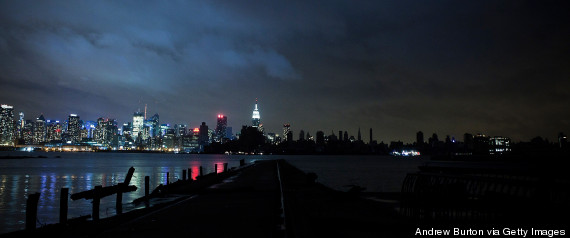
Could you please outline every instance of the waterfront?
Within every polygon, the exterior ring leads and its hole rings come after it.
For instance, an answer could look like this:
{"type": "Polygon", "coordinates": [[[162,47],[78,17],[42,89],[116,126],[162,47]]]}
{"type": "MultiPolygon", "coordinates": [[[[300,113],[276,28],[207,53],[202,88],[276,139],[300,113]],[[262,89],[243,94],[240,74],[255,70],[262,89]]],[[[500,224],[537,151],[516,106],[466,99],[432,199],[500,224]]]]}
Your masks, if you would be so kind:
{"type": "MultiPolygon", "coordinates": [[[[49,224],[58,222],[60,188],[68,187],[71,194],[91,189],[96,185],[109,186],[122,182],[129,168],[134,166],[135,172],[130,184],[138,187],[137,191],[124,194],[125,210],[134,209],[131,201],[144,195],[144,176],[150,176],[151,189],[166,182],[166,173],[170,172],[171,182],[181,178],[182,170],[191,168],[193,178],[199,174],[199,166],[203,166],[205,174],[213,172],[215,163],[219,164],[218,169],[222,169],[221,164],[228,163],[230,168],[239,166],[239,160],[243,159],[248,163],[258,160],[283,158],[306,172],[315,172],[318,176],[318,181],[334,189],[345,191],[349,189],[348,184],[366,187],[368,192],[398,192],[406,173],[413,171],[427,159],[422,157],[407,158],[383,156],[276,156],[208,155],[137,153],[54,153],[36,152],[23,154],[19,152],[2,152],[2,156],[8,155],[15,156],[26,155],[47,157],[45,158],[10,159],[0,160],[0,228],[0,233],[24,229],[26,199],[29,194],[39,192],[41,193],[38,209],[38,219],[40,224],[49,224]]],[[[69,200],[69,218],[91,214],[91,201],[81,199],[75,201],[69,200]]],[[[102,199],[100,213],[102,218],[115,215],[115,196],[110,196],[102,199]]]]}

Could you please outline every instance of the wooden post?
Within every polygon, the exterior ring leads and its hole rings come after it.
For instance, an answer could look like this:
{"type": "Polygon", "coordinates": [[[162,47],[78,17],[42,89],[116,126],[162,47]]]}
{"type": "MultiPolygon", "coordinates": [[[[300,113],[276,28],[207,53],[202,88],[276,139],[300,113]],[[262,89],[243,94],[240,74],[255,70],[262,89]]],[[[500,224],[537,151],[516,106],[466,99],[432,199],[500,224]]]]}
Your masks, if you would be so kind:
{"type": "Polygon", "coordinates": [[[130,167],[124,181],[125,186],[128,186],[130,182],[135,170],[134,167],[130,167]]]}
{"type": "Polygon", "coordinates": [[[228,163],[225,163],[223,164],[224,168],[223,172],[227,172],[228,170],[228,163]]]}
{"type": "Polygon", "coordinates": [[[39,200],[40,194],[41,193],[36,193],[28,195],[28,197],[26,205],[26,230],[32,230],[36,229],[37,211],[37,205],[39,200]]]}
{"type": "Polygon", "coordinates": [[[182,175],[182,180],[185,181],[186,181],[186,175],[187,171],[185,170],[181,171],[183,172],[182,175]]]}
{"type": "Polygon", "coordinates": [[[167,172],[166,179],[166,183],[167,185],[170,184],[169,176],[169,172],[167,172]]]}
{"type": "Polygon", "coordinates": [[[116,200],[116,211],[117,215],[120,214],[122,214],[122,201],[124,185],[126,185],[123,183],[118,183],[118,188],[116,200]]]}
{"type": "Polygon", "coordinates": [[[216,175],[218,172],[218,165],[219,164],[215,163],[215,167],[214,172],[216,175]]]}
{"type": "Polygon", "coordinates": [[[100,198],[102,187],[103,186],[99,185],[94,187],[93,208],[92,206],[92,220],[94,221],[98,221],[99,219],[99,212],[100,202],[100,198]]]}
{"type": "Polygon", "coordinates": [[[68,207],[68,200],[69,188],[61,188],[60,201],[60,212],[59,223],[64,225],[65,224],[67,223],[68,207]]]}
{"type": "Polygon", "coordinates": [[[200,172],[199,175],[200,177],[203,176],[203,170],[202,166],[200,166],[199,171],[200,172]]]}
{"type": "Polygon", "coordinates": [[[145,200],[147,207],[149,204],[149,196],[150,182],[150,178],[149,176],[145,176],[145,200]]]}

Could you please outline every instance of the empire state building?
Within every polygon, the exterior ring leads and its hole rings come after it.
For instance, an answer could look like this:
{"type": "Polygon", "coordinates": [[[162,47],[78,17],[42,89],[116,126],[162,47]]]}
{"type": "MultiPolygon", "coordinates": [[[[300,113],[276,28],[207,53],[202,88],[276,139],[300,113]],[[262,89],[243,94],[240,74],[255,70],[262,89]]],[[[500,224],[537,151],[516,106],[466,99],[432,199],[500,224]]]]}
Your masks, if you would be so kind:
{"type": "Polygon", "coordinates": [[[252,126],[255,127],[259,128],[261,126],[260,119],[260,114],[258,109],[257,98],[256,101],[252,116],[252,126]]]}

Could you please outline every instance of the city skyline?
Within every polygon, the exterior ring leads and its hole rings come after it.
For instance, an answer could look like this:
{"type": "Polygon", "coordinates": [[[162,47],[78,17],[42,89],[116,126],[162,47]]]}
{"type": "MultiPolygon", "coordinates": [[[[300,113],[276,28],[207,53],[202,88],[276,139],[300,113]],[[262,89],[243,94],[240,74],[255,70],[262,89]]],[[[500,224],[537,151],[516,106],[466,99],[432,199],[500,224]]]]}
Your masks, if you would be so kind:
{"type": "Polygon", "coordinates": [[[252,98],[259,98],[265,131],[279,133],[284,123],[290,123],[295,138],[301,129],[312,134],[321,129],[327,134],[341,130],[356,136],[358,129],[373,128],[375,141],[414,141],[416,132],[461,137],[465,132],[507,136],[516,141],[526,141],[538,135],[553,141],[558,133],[570,131],[570,100],[569,37],[568,2],[494,1],[460,2],[439,1],[431,2],[382,1],[360,3],[346,2],[301,2],[277,1],[261,4],[244,1],[195,3],[119,2],[69,2],[49,1],[35,2],[0,2],[0,103],[15,106],[16,113],[23,111],[34,119],[42,114],[48,119],[57,117],[61,120],[73,112],[86,119],[113,118],[121,122],[129,121],[134,111],[148,105],[148,111],[161,115],[161,121],[199,126],[202,121],[214,128],[216,114],[228,115],[228,124],[234,128],[251,124],[252,98]]]}
{"type": "MultiPolygon", "coordinates": [[[[154,127],[162,127],[166,124],[169,129],[176,131],[183,128],[188,135],[199,132],[202,127],[208,128],[208,125],[212,126],[210,138],[212,142],[222,142],[223,137],[230,139],[235,136],[232,132],[232,127],[227,124],[228,116],[220,113],[216,117],[216,123],[208,123],[204,121],[197,125],[159,121],[159,115],[157,112],[151,117],[146,118],[146,106],[144,113],[139,110],[135,111],[131,120],[122,123],[114,118],[109,118],[99,117],[93,120],[89,119],[80,119],[81,115],[70,113],[67,120],[50,118],[46,119],[43,114],[31,119],[27,119],[24,112],[18,112],[19,117],[17,118],[15,109],[13,105],[2,104],[2,119],[5,109],[10,109],[13,117],[14,127],[21,120],[28,121],[33,124],[34,129],[30,131],[35,134],[31,137],[36,145],[36,124],[41,120],[45,131],[50,123],[56,123],[59,127],[73,125],[74,130],[78,130],[82,128],[89,130],[98,128],[101,125],[115,125],[118,130],[118,134],[123,135],[124,126],[129,125],[131,126],[133,141],[136,141],[137,134],[152,121],[154,121],[154,127]],[[76,119],[74,123],[70,123],[72,118],[76,119]],[[93,126],[88,129],[88,125],[93,126]]],[[[263,133],[267,140],[273,140],[273,136],[277,135],[284,141],[288,141],[290,136],[294,141],[301,140],[305,140],[304,136],[305,132],[318,134],[321,131],[325,137],[340,137],[341,140],[348,141],[360,141],[367,144],[378,143],[382,143],[389,144],[395,142],[409,144],[417,144],[426,143],[431,144],[431,135],[436,138],[440,137],[440,141],[464,142],[465,136],[505,137],[511,140],[510,135],[494,135],[483,132],[467,131],[457,135],[445,134],[426,132],[427,137],[424,137],[424,131],[420,130],[413,135],[413,139],[407,141],[400,138],[389,140],[373,137],[373,128],[370,129],[368,138],[362,137],[360,127],[356,133],[345,130],[338,130],[338,136],[334,130],[327,132],[322,130],[308,131],[302,128],[298,128],[298,131],[291,130],[291,123],[284,123],[281,129],[282,133],[272,131],[268,132],[264,131],[258,107],[258,100],[256,99],[253,112],[251,124],[239,125],[259,128],[257,129],[263,133]],[[296,139],[292,134],[299,135],[296,139]]],[[[561,131],[552,138],[540,134],[526,140],[512,141],[515,142],[526,142],[538,138],[555,143],[562,135],[566,139],[565,132],[561,131]]],[[[46,139],[42,144],[49,141],[49,130],[43,132],[46,139]]],[[[87,138],[95,139],[95,132],[91,132],[87,138]]],[[[81,141],[81,138],[75,138],[71,141],[77,142],[81,141]]],[[[156,130],[146,136],[152,135],[156,136],[156,130]]],[[[70,131],[66,127],[63,131],[70,131]]],[[[316,141],[316,137],[311,139],[316,141]]],[[[3,128],[7,126],[2,124],[3,128]]],[[[149,130],[155,130],[150,127],[149,130]]]]}

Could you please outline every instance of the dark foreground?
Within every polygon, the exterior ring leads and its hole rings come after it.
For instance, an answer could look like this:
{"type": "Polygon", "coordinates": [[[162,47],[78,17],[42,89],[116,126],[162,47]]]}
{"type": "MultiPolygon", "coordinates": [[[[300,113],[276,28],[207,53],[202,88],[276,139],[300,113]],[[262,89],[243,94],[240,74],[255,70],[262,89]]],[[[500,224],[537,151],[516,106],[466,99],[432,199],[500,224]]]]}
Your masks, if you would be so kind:
{"type": "Polygon", "coordinates": [[[410,233],[414,228],[405,229],[391,203],[381,203],[359,197],[357,193],[348,193],[335,191],[315,182],[316,176],[306,174],[282,160],[260,161],[248,167],[208,177],[192,182],[179,181],[163,188],[162,195],[175,194],[187,195],[173,202],[163,204],[96,221],[72,222],[64,226],[57,224],[45,226],[34,231],[21,231],[5,234],[1,237],[21,237],[25,236],[48,237],[163,237],[173,235],[188,237],[334,237],[342,236],[349,237],[396,237],[403,233],[410,233]],[[282,201],[281,190],[284,196],[282,201]]]}
{"type": "MultiPolygon", "coordinates": [[[[474,235],[470,231],[499,231],[494,237],[505,237],[504,232],[519,229],[523,230],[540,229],[551,233],[551,237],[568,235],[568,196],[566,182],[555,190],[545,190],[543,185],[527,187],[526,183],[519,182],[515,183],[508,179],[485,176],[481,178],[470,175],[454,175],[442,170],[425,169],[422,173],[407,176],[401,193],[388,198],[385,194],[375,199],[364,198],[374,194],[366,194],[355,188],[348,192],[335,191],[315,182],[316,175],[304,173],[283,160],[259,161],[252,165],[218,174],[205,175],[196,181],[179,181],[155,190],[151,196],[162,197],[176,195],[181,197],[173,202],[160,204],[97,221],[70,222],[66,225],[53,224],[31,231],[22,231],[5,234],[1,237],[165,237],[169,236],[194,237],[424,237],[437,235],[437,230],[449,230],[454,237],[453,230],[464,231],[463,235],[474,235]],[[533,194],[529,189],[540,188],[540,196],[551,200],[521,199],[521,194],[533,194]],[[559,232],[563,230],[564,235],[553,235],[555,230],[559,232]],[[554,193],[545,191],[563,191],[554,193]]],[[[545,184],[561,184],[558,178],[545,184]]],[[[462,174],[473,174],[473,171],[463,171],[462,174]]],[[[529,233],[529,237],[540,237],[529,233]]]]}

